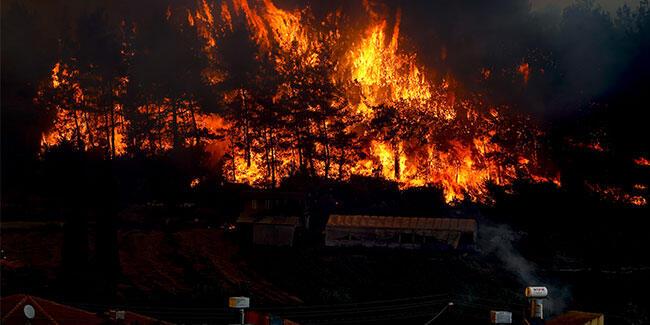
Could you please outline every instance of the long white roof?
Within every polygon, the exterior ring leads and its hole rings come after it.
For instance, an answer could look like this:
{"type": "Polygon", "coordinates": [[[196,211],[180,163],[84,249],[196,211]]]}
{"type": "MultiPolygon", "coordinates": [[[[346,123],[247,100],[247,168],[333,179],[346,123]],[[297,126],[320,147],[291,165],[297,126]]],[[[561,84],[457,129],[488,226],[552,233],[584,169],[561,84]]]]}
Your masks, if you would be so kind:
{"type": "Polygon", "coordinates": [[[353,215],[331,215],[328,220],[327,227],[348,228],[374,228],[397,229],[428,230],[447,230],[465,232],[477,232],[477,223],[475,219],[463,218],[437,218],[415,217],[383,216],[353,215]]]}

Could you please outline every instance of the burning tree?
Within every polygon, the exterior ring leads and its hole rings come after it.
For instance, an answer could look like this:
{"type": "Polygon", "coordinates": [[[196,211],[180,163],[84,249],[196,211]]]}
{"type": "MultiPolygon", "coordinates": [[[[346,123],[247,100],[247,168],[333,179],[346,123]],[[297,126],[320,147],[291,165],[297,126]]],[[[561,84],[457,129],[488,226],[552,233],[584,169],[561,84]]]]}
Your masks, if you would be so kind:
{"type": "Polygon", "coordinates": [[[341,11],[335,11],[318,18],[307,9],[283,10],[269,0],[258,1],[238,0],[215,2],[200,0],[193,6],[168,6],[150,21],[128,22],[123,19],[114,31],[108,30],[100,12],[86,22],[85,32],[71,38],[96,52],[88,53],[72,51],[53,67],[51,79],[42,88],[38,100],[57,113],[53,130],[42,137],[44,148],[65,141],[74,142],[79,150],[101,150],[108,159],[122,155],[159,154],[185,147],[215,147],[215,158],[223,160],[223,173],[229,181],[268,187],[277,186],[282,179],[295,174],[344,180],[353,175],[382,177],[397,182],[402,188],[427,185],[442,186],[447,201],[463,199],[486,200],[486,182],[505,185],[522,176],[548,182],[547,175],[537,176],[538,166],[534,140],[541,134],[524,119],[508,114],[508,107],[486,104],[481,94],[468,92],[449,75],[438,79],[420,63],[416,53],[400,49],[401,12],[365,5],[370,20],[361,33],[344,33],[348,27],[341,11]],[[105,35],[97,40],[88,35],[105,35]]]}

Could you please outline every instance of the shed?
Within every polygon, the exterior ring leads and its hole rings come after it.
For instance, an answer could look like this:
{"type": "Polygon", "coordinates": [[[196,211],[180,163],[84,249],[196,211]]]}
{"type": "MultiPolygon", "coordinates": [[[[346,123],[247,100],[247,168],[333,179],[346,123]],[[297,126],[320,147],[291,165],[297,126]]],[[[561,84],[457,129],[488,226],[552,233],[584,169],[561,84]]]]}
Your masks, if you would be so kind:
{"type": "Polygon", "coordinates": [[[296,233],[296,229],[300,226],[300,217],[282,216],[263,216],[265,217],[253,218],[244,218],[240,217],[237,222],[241,228],[245,228],[249,230],[253,244],[275,246],[293,246],[296,233]]]}
{"type": "MultiPolygon", "coordinates": [[[[243,194],[244,205],[239,217],[244,219],[267,216],[300,216],[304,218],[305,204],[305,199],[304,194],[297,192],[263,191],[252,191],[243,194]]],[[[305,226],[308,226],[307,220],[305,220],[305,226]]]]}
{"type": "Polygon", "coordinates": [[[244,205],[242,210],[237,220],[238,231],[244,242],[252,242],[253,244],[275,246],[293,246],[298,230],[302,231],[309,228],[309,214],[306,212],[305,197],[304,193],[294,192],[285,192],[273,190],[262,190],[243,193],[244,205]]]}
{"type": "Polygon", "coordinates": [[[326,228],[325,245],[333,247],[346,247],[353,246],[376,247],[405,248],[409,249],[424,248],[452,249],[472,247],[476,243],[477,224],[475,219],[411,217],[389,216],[345,215],[330,215],[326,228]]]}

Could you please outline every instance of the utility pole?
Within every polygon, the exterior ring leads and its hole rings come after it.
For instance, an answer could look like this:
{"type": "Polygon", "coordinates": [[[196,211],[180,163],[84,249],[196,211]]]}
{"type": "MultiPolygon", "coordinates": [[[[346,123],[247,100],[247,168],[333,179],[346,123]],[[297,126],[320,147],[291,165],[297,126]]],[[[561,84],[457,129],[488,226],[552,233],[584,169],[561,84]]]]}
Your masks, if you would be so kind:
{"type": "Polygon", "coordinates": [[[543,308],[543,300],[547,298],[548,294],[548,289],[545,287],[527,287],[525,290],[525,295],[529,302],[529,313],[525,319],[525,323],[531,325],[544,325],[543,308]]]}
{"type": "Polygon", "coordinates": [[[245,309],[249,308],[250,306],[250,298],[246,297],[230,297],[228,302],[228,306],[231,308],[235,309],[239,309],[240,315],[240,325],[245,325],[245,309]]]}
{"type": "Polygon", "coordinates": [[[491,312],[490,310],[490,316],[491,324],[512,324],[512,313],[508,311],[496,311],[492,310],[491,312]]]}

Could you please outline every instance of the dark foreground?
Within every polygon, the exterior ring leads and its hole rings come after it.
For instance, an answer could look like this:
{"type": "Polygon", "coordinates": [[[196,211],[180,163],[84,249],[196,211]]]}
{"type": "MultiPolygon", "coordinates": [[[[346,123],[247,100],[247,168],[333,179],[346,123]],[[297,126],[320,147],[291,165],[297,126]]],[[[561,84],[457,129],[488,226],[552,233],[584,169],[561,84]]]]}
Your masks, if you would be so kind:
{"type": "Polygon", "coordinates": [[[223,324],[235,321],[236,314],[225,308],[225,299],[231,295],[251,295],[254,310],[268,312],[306,324],[357,324],[424,323],[451,301],[455,303],[438,321],[456,324],[485,322],[490,309],[509,310],[519,320],[525,307],[523,287],[528,284],[549,285],[551,298],[546,307],[549,316],[565,310],[581,310],[605,313],[608,324],[642,324],[648,321],[648,306],[642,294],[650,289],[650,265],[632,245],[642,238],[635,236],[642,223],[629,221],[622,234],[617,227],[606,228],[599,224],[600,233],[586,225],[589,235],[571,231],[568,236],[563,231],[532,233],[517,227],[494,226],[484,219],[477,250],[461,252],[404,251],[377,249],[332,249],[313,243],[290,249],[253,246],[242,243],[235,234],[226,233],[217,225],[198,217],[188,222],[180,222],[167,227],[146,226],[142,223],[122,223],[117,227],[118,269],[114,275],[101,268],[103,255],[91,222],[88,233],[87,262],[78,264],[72,270],[63,249],[65,229],[59,222],[2,222],[2,296],[16,293],[29,293],[96,311],[118,306],[173,322],[223,324]],[[507,241],[495,246],[496,236],[507,241]]]}

